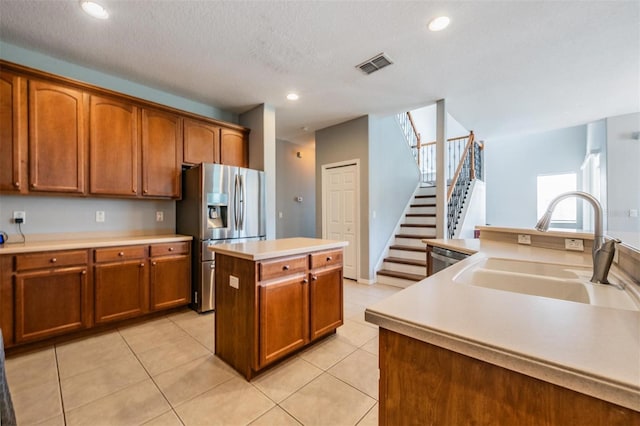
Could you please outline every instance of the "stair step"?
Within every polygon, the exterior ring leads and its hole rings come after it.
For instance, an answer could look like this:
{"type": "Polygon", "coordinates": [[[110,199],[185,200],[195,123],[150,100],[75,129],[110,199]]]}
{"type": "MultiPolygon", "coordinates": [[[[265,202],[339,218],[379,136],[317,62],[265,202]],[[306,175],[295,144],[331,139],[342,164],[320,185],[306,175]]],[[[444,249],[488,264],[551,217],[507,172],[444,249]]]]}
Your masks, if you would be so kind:
{"type": "Polygon", "coordinates": [[[400,250],[418,252],[423,252],[426,250],[423,248],[421,248],[413,246],[399,245],[391,245],[393,246],[388,247],[393,250],[400,250]]]}
{"type": "Polygon", "coordinates": [[[416,204],[411,204],[410,207],[435,207],[436,205],[436,203],[414,203],[416,204]]]}
{"type": "Polygon", "coordinates": [[[424,228],[434,228],[437,226],[434,224],[422,224],[404,223],[399,226],[404,227],[424,228]]]}
{"type": "Polygon", "coordinates": [[[426,267],[426,260],[421,260],[407,259],[395,257],[388,257],[383,260],[386,262],[402,264],[416,266],[426,267]]]}
{"type": "Polygon", "coordinates": [[[385,270],[381,270],[376,273],[379,275],[381,275],[404,279],[417,282],[423,280],[427,275],[422,275],[406,273],[395,271],[385,270]]]}
{"type": "Polygon", "coordinates": [[[415,194],[414,199],[435,199],[436,197],[436,195],[416,195],[415,194]]]}
{"type": "Polygon", "coordinates": [[[434,213],[409,213],[404,216],[408,217],[436,217],[436,214],[434,213]]]}
{"type": "Polygon", "coordinates": [[[395,237],[396,238],[418,239],[423,239],[436,238],[435,236],[431,237],[425,237],[424,235],[408,234],[396,234],[395,237]]]}

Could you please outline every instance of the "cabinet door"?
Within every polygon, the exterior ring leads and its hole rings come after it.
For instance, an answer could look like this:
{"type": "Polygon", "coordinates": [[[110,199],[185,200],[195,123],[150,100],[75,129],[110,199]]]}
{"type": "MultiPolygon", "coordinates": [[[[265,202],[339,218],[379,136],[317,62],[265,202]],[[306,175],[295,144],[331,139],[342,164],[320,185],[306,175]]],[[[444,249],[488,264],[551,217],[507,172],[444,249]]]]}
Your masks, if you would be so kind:
{"type": "Polygon", "coordinates": [[[248,167],[248,143],[247,136],[244,132],[232,129],[221,128],[220,159],[221,164],[243,167],[248,167]]]}
{"type": "Polygon", "coordinates": [[[95,306],[94,315],[96,324],[112,322],[141,315],[148,312],[148,303],[149,297],[147,268],[143,259],[123,262],[94,265],[95,306]]]}
{"type": "Polygon", "coordinates": [[[190,303],[191,287],[191,260],[190,256],[175,256],[152,259],[151,265],[151,277],[150,281],[151,301],[151,310],[157,310],[166,309],[190,303]]]}
{"type": "Polygon", "coordinates": [[[184,162],[190,164],[211,163],[220,163],[220,144],[219,140],[220,128],[207,123],[189,119],[184,119],[184,162]]]}
{"type": "Polygon", "coordinates": [[[312,340],[327,334],[343,324],[343,279],[342,268],[337,268],[318,272],[312,271],[310,275],[310,316],[311,338],[312,340]]]}
{"type": "Polygon", "coordinates": [[[27,101],[26,80],[10,73],[0,71],[0,192],[27,192],[26,176],[27,146],[27,101]]]}
{"type": "Polygon", "coordinates": [[[259,285],[259,310],[260,314],[259,333],[259,363],[262,367],[303,346],[309,341],[309,307],[308,280],[305,275],[298,275],[285,280],[259,285]]]}
{"type": "Polygon", "coordinates": [[[84,328],[89,326],[89,312],[87,272],[85,267],[75,267],[22,273],[17,274],[15,278],[15,342],[23,342],[40,339],[84,328]]]}
{"type": "Polygon", "coordinates": [[[149,109],[142,109],[142,165],[143,175],[142,180],[144,196],[150,196],[180,198],[181,189],[182,139],[181,118],[175,115],[149,109]]]}
{"type": "Polygon", "coordinates": [[[85,153],[86,147],[85,120],[85,96],[82,91],[39,81],[29,81],[29,178],[31,191],[85,193],[85,153]]]}
{"type": "Polygon", "coordinates": [[[90,111],[90,193],[95,194],[133,196],[138,195],[138,169],[139,157],[138,128],[137,124],[138,116],[138,108],[131,104],[91,95],[90,111]]]}

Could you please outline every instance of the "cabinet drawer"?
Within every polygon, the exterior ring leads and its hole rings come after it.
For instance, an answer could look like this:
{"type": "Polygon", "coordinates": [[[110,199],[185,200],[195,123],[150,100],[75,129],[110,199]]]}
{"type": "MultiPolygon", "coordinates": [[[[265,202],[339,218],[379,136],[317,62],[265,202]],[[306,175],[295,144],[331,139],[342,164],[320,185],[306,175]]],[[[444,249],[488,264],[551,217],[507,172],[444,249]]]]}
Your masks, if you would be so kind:
{"type": "Polygon", "coordinates": [[[259,265],[259,280],[263,281],[284,276],[295,273],[306,271],[307,263],[307,255],[301,256],[262,262],[259,265]]]}
{"type": "Polygon", "coordinates": [[[65,251],[59,252],[55,251],[29,254],[24,254],[16,256],[16,271],[21,271],[33,269],[79,265],[86,264],[88,263],[88,255],[86,250],[75,250],[73,251],[65,251]]]}
{"type": "Polygon", "coordinates": [[[170,255],[188,254],[190,250],[190,242],[177,242],[173,243],[156,244],[151,246],[151,257],[170,255]]]}
{"type": "Polygon", "coordinates": [[[326,251],[314,253],[310,254],[311,262],[311,269],[319,268],[324,266],[337,265],[342,264],[343,260],[343,250],[329,250],[331,251],[326,251]]]}
{"type": "Polygon", "coordinates": [[[95,249],[94,254],[94,258],[95,262],[108,262],[143,258],[146,257],[146,246],[121,246],[123,247],[118,247],[95,249]]]}

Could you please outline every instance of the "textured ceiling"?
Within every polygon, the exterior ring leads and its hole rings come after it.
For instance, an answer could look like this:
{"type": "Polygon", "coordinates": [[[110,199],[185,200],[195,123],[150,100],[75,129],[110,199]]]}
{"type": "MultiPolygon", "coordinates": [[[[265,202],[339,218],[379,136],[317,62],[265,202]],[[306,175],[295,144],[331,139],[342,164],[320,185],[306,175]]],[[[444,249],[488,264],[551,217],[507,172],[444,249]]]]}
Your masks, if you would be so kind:
{"type": "Polygon", "coordinates": [[[4,41],[240,114],[263,102],[276,107],[276,137],[300,143],[313,137],[312,131],[365,114],[389,114],[426,105],[445,97],[449,113],[483,139],[577,125],[605,117],[640,111],[640,1],[448,1],[235,1],[101,0],[112,16],[105,22],[85,16],[76,0],[0,0],[0,38],[4,41]],[[367,77],[354,66],[383,51],[396,63],[367,77]],[[434,34],[425,28],[430,18],[446,13],[453,21],[447,30],[434,34]],[[291,89],[300,93],[300,100],[294,103],[284,98],[291,89]]]}

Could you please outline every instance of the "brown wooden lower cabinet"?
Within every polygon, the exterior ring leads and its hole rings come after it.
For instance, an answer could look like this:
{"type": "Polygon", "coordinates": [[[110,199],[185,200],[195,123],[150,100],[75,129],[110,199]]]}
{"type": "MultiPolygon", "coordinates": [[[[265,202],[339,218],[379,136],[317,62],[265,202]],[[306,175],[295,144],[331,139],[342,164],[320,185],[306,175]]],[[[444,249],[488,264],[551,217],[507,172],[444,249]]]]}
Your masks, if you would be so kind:
{"type": "Polygon", "coordinates": [[[89,304],[87,270],[86,266],[49,269],[25,272],[16,274],[15,279],[15,342],[20,343],[38,340],[82,329],[89,326],[89,304]]]}
{"type": "Polygon", "coordinates": [[[640,425],[640,413],[605,401],[497,366],[384,329],[380,328],[379,364],[380,368],[379,397],[379,425],[386,425],[563,425],[640,425]]]}
{"type": "Polygon", "coordinates": [[[216,354],[242,374],[249,380],[266,367],[314,341],[335,331],[343,322],[343,282],[342,249],[258,261],[254,261],[223,254],[216,253],[216,307],[215,344],[216,354]]]}
{"type": "Polygon", "coordinates": [[[6,348],[66,334],[143,315],[152,310],[161,310],[187,305],[190,301],[191,277],[190,242],[179,242],[148,245],[136,245],[89,249],[38,252],[12,255],[0,255],[0,323],[6,348]]]}
{"type": "Polygon", "coordinates": [[[166,309],[178,306],[186,305],[190,303],[191,291],[191,257],[186,255],[157,258],[151,258],[150,289],[151,310],[157,310],[166,309]]]}

